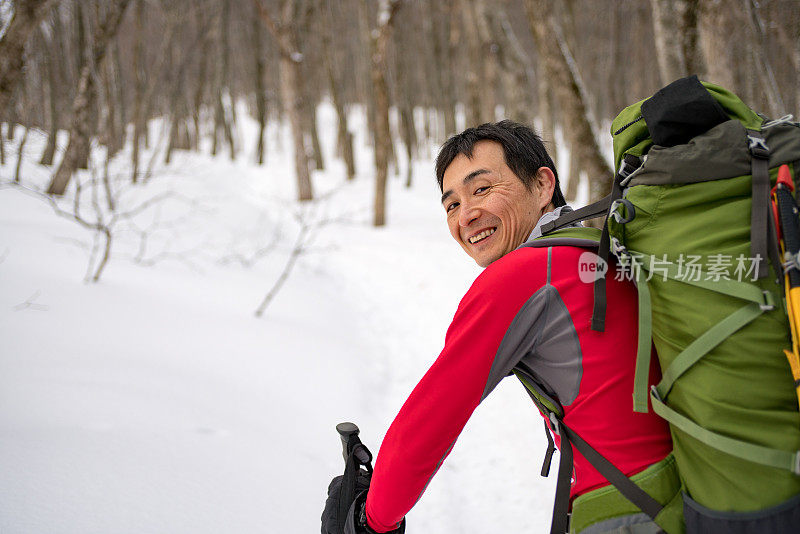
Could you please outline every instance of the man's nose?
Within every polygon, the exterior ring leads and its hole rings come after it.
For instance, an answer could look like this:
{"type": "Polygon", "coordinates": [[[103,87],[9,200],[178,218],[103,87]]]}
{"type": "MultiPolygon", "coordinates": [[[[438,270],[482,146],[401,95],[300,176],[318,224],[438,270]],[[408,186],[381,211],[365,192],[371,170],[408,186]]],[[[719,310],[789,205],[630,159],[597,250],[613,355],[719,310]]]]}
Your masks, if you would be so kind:
{"type": "Polygon", "coordinates": [[[478,218],[479,214],[479,210],[477,205],[473,203],[462,203],[461,208],[459,215],[459,225],[462,227],[468,227],[474,220],[478,218]]]}

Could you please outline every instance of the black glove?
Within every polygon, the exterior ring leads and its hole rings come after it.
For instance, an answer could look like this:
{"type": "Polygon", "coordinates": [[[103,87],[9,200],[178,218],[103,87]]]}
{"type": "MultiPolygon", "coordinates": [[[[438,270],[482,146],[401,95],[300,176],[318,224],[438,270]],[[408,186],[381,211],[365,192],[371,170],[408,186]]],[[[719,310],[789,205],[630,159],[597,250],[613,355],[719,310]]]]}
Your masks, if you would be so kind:
{"type": "MultiPolygon", "coordinates": [[[[341,512],[346,504],[341,502],[343,476],[338,476],[333,479],[328,488],[328,496],[322,516],[322,534],[377,534],[367,525],[365,506],[370,479],[370,475],[362,470],[356,478],[355,490],[356,498],[346,509],[345,515],[341,517],[341,512]]],[[[398,529],[390,531],[390,534],[403,534],[405,530],[405,518],[398,529]]]]}
{"type": "Polygon", "coordinates": [[[343,482],[344,476],[337,476],[331,482],[328,488],[328,496],[326,500],[325,507],[321,517],[322,523],[321,534],[343,534],[348,513],[355,501],[349,502],[343,501],[352,499],[352,495],[359,496],[363,493],[365,496],[369,486],[371,476],[362,469],[355,478],[355,486],[353,491],[348,491],[348,488],[343,488],[343,482]],[[347,496],[342,494],[347,492],[347,496]]]}

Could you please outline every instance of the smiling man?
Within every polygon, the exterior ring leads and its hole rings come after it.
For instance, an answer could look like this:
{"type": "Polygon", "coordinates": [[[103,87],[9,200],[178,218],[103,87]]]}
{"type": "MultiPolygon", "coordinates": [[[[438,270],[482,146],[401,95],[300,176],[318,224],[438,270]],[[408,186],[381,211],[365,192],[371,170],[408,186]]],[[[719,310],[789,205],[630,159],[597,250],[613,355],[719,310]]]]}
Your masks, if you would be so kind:
{"type": "Polygon", "coordinates": [[[437,177],[443,193],[441,198],[451,235],[480,266],[484,267],[517,248],[531,235],[542,215],[559,208],[554,217],[560,215],[565,202],[559,186],[554,164],[536,135],[529,129],[506,121],[495,125],[483,125],[452,138],[443,146],[437,161],[437,177]]]}
{"type": "MultiPolygon", "coordinates": [[[[468,129],[445,142],[437,158],[436,173],[442,192],[441,200],[452,237],[484,270],[461,301],[446,335],[443,351],[411,393],[387,433],[377,456],[369,490],[352,504],[353,526],[348,533],[401,532],[405,527],[404,516],[417,501],[451,450],[475,408],[514,370],[525,369],[543,393],[563,405],[563,422],[617,469],[622,477],[638,475],[658,485],[657,506],[672,502],[680,506],[679,484],[670,452],[672,448],[667,425],[653,413],[633,413],[631,399],[637,343],[637,305],[635,288],[627,281],[608,279],[606,303],[615,316],[603,333],[590,330],[594,285],[579,281],[579,262],[591,240],[562,234],[557,238],[540,239],[542,224],[570,210],[561,193],[556,170],[540,139],[530,128],[507,120],[468,129]]],[[[664,508],[672,523],[660,519],[658,524],[623,498],[582,454],[577,454],[564,473],[563,512],[572,502],[574,532],[596,533],[613,532],[647,533],[680,530],[680,512],[664,508]]],[[[554,515],[553,533],[567,530],[565,512],[559,524],[554,515]]],[[[657,381],[658,371],[651,366],[651,384],[657,381]]]]}

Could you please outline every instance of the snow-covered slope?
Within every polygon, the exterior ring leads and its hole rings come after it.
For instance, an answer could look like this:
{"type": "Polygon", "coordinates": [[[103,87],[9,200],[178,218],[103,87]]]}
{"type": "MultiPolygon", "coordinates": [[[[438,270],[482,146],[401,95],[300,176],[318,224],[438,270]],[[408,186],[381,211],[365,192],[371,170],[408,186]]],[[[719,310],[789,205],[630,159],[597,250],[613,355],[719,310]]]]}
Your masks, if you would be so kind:
{"type": "MultiPolygon", "coordinates": [[[[177,153],[168,167],[157,165],[151,181],[119,194],[122,209],[168,192],[174,196],[117,225],[111,259],[98,284],[83,283],[92,233],[55,213],[42,199],[17,189],[0,189],[0,474],[0,533],[316,533],[329,480],[343,469],[335,424],[348,419],[360,424],[363,440],[374,452],[402,402],[437,355],[459,300],[479,271],[448,236],[430,161],[415,163],[415,186],[406,190],[399,179],[390,181],[388,227],[376,230],[369,225],[372,190],[369,150],[358,150],[358,179],[346,183],[342,163],[333,159],[334,117],[326,105],[319,117],[329,168],[312,176],[319,200],[303,207],[294,202],[294,182],[286,130],[270,129],[268,163],[262,167],[247,163],[253,125],[244,125],[245,151],[234,163],[225,155],[177,153]],[[285,284],[260,319],[252,314],[282,271],[299,230],[299,219],[310,225],[312,239],[285,284]],[[138,230],[149,228],[146,250],[138,230]],[[258,257],[247,267],[237,260],[258,257]]],[[[545,445],[540,418],[518,384],[507,379],[478,409],[446,463],[408,518],[408,532],[476,533],[545,531],[549,524],[553,481],[538,476],[545,445]]],[[[32,163],[40,154],[42,138],[33,132],[26,146],[22,183],[39,190],[47,184],[48,171],[32,163]]],[[[15,144],[9,144],[10,158],[0,170],[0,181],[9,181],[16,161],[15,144]]],[[[128,175],[126,152],[112,161],[111,177],[128,175]]],[[[81,208],[93,212],[89,200],[81,208]]]]}

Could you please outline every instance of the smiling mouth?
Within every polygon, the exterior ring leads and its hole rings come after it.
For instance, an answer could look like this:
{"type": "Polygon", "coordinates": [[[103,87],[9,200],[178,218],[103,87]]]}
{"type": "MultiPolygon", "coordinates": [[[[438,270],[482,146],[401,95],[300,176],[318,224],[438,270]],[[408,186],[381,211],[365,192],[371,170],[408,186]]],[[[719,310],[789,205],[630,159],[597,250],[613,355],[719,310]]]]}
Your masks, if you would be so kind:
{"type": "Polygon", "coordinates": [[[485,230],[480,233],[470,237],[468,240],[470,244],[475,244],[484,240],[493,234],[496,230],[496,228],[491,228],[486,230],[485,230]]]}

